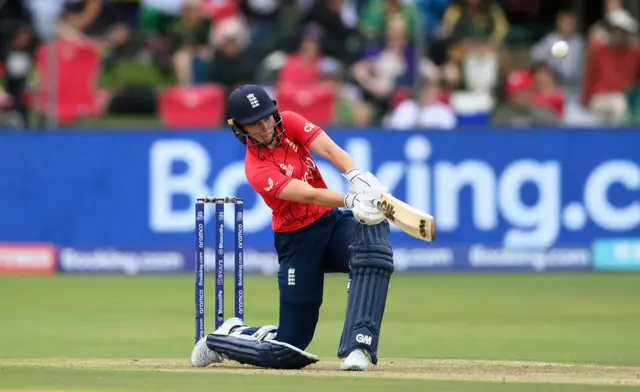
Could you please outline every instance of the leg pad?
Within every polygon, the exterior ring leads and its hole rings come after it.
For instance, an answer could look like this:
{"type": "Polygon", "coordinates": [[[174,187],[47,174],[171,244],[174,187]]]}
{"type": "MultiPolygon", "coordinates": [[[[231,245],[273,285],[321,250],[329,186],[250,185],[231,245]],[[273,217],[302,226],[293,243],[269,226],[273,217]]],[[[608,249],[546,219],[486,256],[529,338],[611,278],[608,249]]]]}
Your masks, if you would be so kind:
{"type": "Polygon", "coordinates": [[[211,334],[207,338],[207,344],[209,348],[226,357],[237,362],[265,368],[280,369],[301,369],[311,364],[318,362],[319,358],[312,354],[306,352],[288,344],[274,340],[264,341],[260,341],[251,336],[245,335],[232,336],[216,335],[211,334]]]}
{"type": "Polygon", "coordinates": [[[386,302],[390,278],[394,271],[393,254],[390,242],[390,230],[389,223],[385,221],[377,225],[358,225],[354,235],[354,241],[351,247],[350,278],[347,312],[338,354],[338,358],[343,358],[356,348],[364,349],[370,354],[373,364],[377,363],[377,348],[386,302]]]}

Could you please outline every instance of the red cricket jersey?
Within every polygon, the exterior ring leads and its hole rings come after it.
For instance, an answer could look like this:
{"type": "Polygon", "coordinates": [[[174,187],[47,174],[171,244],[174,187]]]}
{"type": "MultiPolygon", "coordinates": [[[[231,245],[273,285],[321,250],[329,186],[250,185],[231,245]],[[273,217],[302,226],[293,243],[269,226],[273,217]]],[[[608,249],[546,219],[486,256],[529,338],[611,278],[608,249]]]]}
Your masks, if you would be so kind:
{"type": "Polygon", "coordinates": [[[305,181],[314,188],[327,188],[314,160],[309,151],[308,146],[324,131],[319,127],[311,123],[299,114],[289,111],[281,112],[284,133],[283,140],[278,148],[271,150],[264,148],[247,148],[245,159],[245,173],[249,183],[252,187],[263,199],[273,212],[272,227],[275,232],[291,232],[311,224],[332,210],[332,208],[294,202],[279,199],[278,197],[286,185],[293,179],[305,181]]]}

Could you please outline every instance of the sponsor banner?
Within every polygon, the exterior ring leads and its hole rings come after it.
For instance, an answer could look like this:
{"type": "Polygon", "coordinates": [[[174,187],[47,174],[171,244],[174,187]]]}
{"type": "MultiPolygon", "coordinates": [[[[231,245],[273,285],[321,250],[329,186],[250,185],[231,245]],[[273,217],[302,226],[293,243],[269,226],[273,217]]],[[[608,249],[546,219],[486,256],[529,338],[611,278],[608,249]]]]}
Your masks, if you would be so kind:
{"type": "Polygon", "coordinates": [[[61,247],[59,255],[59,271],[63,273],[103,273],[135,275],[153,273],[178,273],[185,271],[186,259],[184,252],[158,249],[150,250],[144,250],[105,248],[83,248],[61,247]]]}
{"type": "MultiPolygon", "coordinates": [[[[397,272],[486,272],[530,271],[534,272],[584,270],[591,270],[591,251],[585,248],[553,248],[545,250],[520,250],[485,247],[481,245],[474,245],[469,247],[402,247],[394,249],[394,261],[397,272]]],[[[195,273],[195,251],[186,249],[178,250],[136,250],[105,248],[80,249],[66,247],[60,250],[60,272],[65,273],[85,273],[124,274],[195,273]]],[[[277,254],[272,250],[244,248],[244,273],[274,275],[278,269],[277,254]]],[[[215,267],[215,256],[216,248],[205,248],[205,272],[212,280],[215,267]]],[[[234,271],[235,252],[227,250],[224,255],[224,270],[231,275],[234,271]]]]}
{"type": "Polygon", "coordinates": [[[23,275],[32,275],[53,274],[56,270],[57,250],[53,244],[46,244],[26,243],[22,244],[4,243],[0,243],[0,275],[12,275],[16,274],[23,275]]]}
{"type": "Polygon", "coordinates": [[[622,238],[620,239],[600,239],[595,241],[593,245],[594,265],[594,269],[599,270],[640,270],[640,238],[622,238]]]}
{"type": "MultiPolygon", "coordinates": [[[[400,199],[435,216],[438,223],[437,246],[449,247],[479,243],[507,247],[544,249],[567,244],[590,244],[597,238],[639,237],[640,230],[640,131],[615,129],[615,138],[612,130],[539,129],[534,132],[480,129],[452,132],[423,131],[387,132],[377,129],[348,130],[332,128],[326,131],[351,155],[362,170],[371,171],[400,199]]],[[[207,131],[80,132],[32,133],[0,133],[0,204],[4,206],[0,223],[0,238],[6,241],[44,241],[66,246],[138,247],[189,246],[194,242],[194,199],[203,195],[244,197],[244,238],[246,246],[267,250],[273,243],[270,210],[249,186],[244,173],[245,149],[229,131],[207,131]]],[[[347,191],[347,184],[340,172],[322,158],[317,164],[331,189],[347,191]]],[[[392,243],[399,248],[413,248],[423,246],[419,240],[406,235],[392,225],[392,243]]],[[[207,233],[213,233],[213,207],[208,205],[204,214],[207,233]]],[[[225,215],[225,227],[230,236],[233,231],[234,215],[230,206],[225,215]]],[[[444,263],[440,254],[431,263],[444,263]]]]}
{"type": "MultiPolygon", "coordinates": [[[[183,248],[179,249],[142,249],[105,247],[101,248],[90,248],[62,247],[59,253],[59,272],[64,273],[87,273],[135,275],[142,274],[154,274],[195,273],[195,251],[183,248]]],[[[260,251],[246,247],[244,251],[244,265],[245,273],[254,274],[275,274],[278,266],[276,253],[272,251],[260,251]]],[[[205,273],[213,273],[215,266],[215,248],[205,248],[205,273]]],[[[234,269],[234,252],[225,252],[225,272],[232,273],[234,269]]]]}
{"type": "Polygon", "coordinates": [[[589,248],[574,248],[526,249],[502,248],[489,247],[477,244],[470,246],[467,251],[467,269],[474,271],[531,271],[535,272],[554,271],[592,270],[592,256],[589,248]]]}

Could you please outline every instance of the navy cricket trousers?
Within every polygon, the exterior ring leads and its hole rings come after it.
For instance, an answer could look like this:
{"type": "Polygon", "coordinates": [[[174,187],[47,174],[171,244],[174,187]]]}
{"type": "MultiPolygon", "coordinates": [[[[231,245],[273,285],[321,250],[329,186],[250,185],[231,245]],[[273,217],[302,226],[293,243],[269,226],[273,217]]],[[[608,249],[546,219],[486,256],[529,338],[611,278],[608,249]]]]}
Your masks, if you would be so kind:
{"type": "Polygon", "coordinates": [[[314,334],[323,297],[324,281],[324,274],[332,272],[349,273],[350,246],[358,223],[350,211],[335,209],[310,225],[294,232],[284,233],[275,233],[275,246],[279,259],[279,268],[278,277],[280,304],[277,340],[291,344],[303,350],[310,344],[314,334]]]}

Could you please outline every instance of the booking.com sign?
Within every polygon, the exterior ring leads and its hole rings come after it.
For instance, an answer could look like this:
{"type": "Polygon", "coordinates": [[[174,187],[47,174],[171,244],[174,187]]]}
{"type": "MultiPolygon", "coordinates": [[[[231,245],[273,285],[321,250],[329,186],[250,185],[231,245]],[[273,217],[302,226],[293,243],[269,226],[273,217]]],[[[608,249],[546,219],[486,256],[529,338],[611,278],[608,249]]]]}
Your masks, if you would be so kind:
{"type": "MultiPolygon", "coordinates": [[[[547,132],[522,134],[514,137],[512,133],[468,131],[468,134],[435,134],[375,132],[365,134],[337,132],[330,134],[354,159],[359,168],[371,172],[397,196],[419,209],[431,213],[436,217],[439,233],[452,240],[468,241],[479,238],[514,247],[546,247],[561,241],[588,240],[603,233],[640,234],[640,137],[635,144],[608,148],[602,134],[580,138],[570,135],[547,132]]],[[[196,197],[209,194],[223,196],[241,194],[247,187],[243,156],[226,152],[224,145],[212,146],[193,139],[160,139],[149,147],[149,228],[157,234],[186,233],[193,230],[193,203],[196,197]],[[174,201],[177,196],[188,198],[192,203],[178,207],[174,201]],[[185,168],[178,174],[172,169],[179,164],[185,168]]],[[[271,212],[258,197],[245,206],[245,234],[270,230],[271,212]]],[[[326,161],[319,160],[319,167],[329,188],[346,192],[348,185],[338,170],[326,161]]],[[[607,137],[614,139],[619,136],[609,133],[607,137]]],[[[228,228],[233,224],[229,215],[228,228]]]]}

